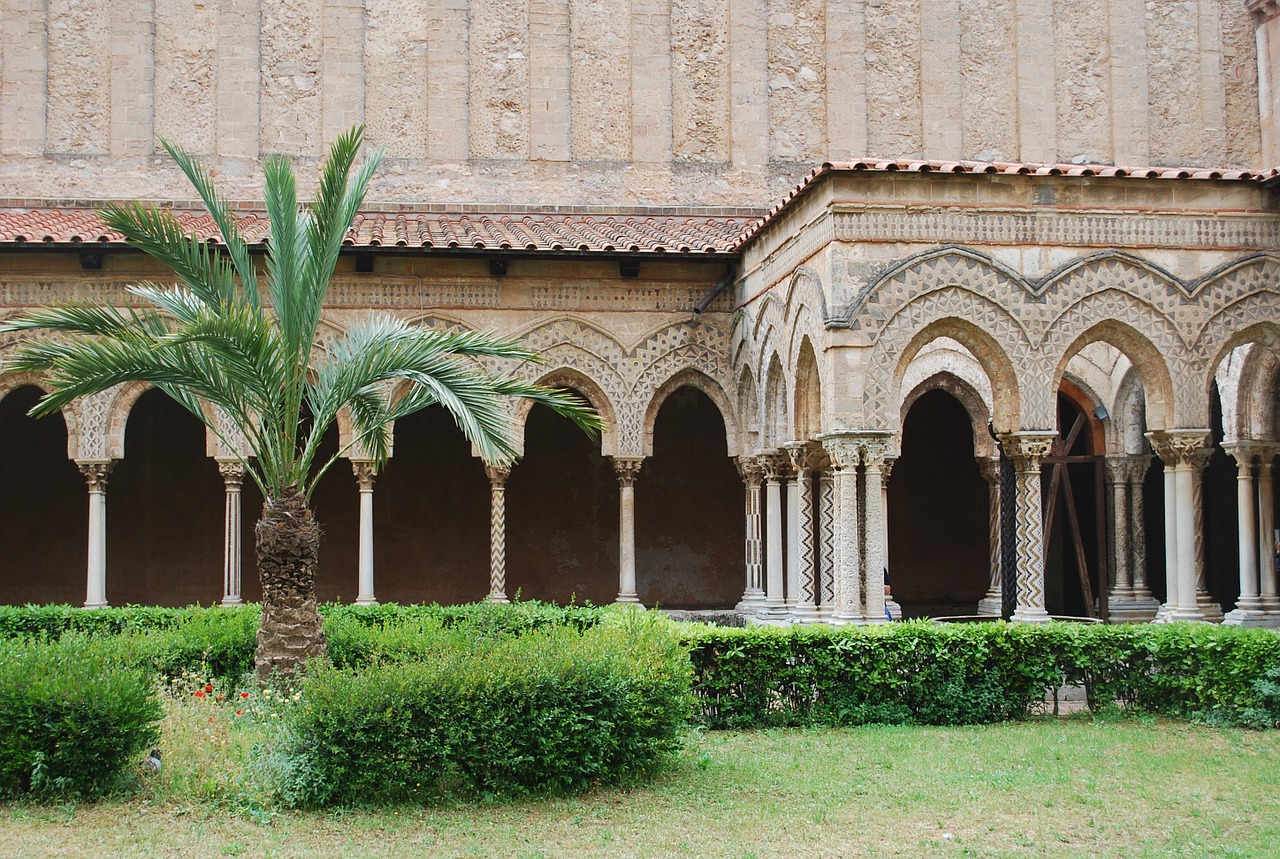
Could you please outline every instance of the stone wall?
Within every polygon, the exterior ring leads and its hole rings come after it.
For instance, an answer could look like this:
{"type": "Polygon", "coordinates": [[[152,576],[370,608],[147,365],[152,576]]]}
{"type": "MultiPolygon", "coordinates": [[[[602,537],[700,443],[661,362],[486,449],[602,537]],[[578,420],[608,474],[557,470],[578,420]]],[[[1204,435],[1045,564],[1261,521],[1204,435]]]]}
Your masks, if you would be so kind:
{"type": "Polygon", "coordinates": [[[485,0],[365,0],[48,0],[13,0],[0,28],[0,195],[28,197],[189,197],[185,183],[156,151],[161,135],[211,158],[221,179],[241,198],[258,195],[255,160],[274,151],[312,159],[339,130],[361,120],[391,155],[372,192],[377,199],[533,203],[764,205],[816,161],[874,156],[1263,167],[1254,27],[1241,0],[935,0],[485,0]]]}

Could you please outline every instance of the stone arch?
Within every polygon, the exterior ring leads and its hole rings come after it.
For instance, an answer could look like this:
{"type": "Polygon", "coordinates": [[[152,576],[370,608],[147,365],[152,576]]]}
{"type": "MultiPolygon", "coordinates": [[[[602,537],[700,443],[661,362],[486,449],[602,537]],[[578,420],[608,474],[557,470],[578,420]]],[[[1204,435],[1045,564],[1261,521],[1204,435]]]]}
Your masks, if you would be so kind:
{"type": "MultiPolygon", "coordinates": [[[[559,367],[549,371],[539,378],[538,384],[550,387],[571,389],[580,394],[601,417],[606,424],[600,436],[602,456],[612,456],[617,454],[618,425],[617,410],[605,391],[595,380],[579,369],[571,367],[559,367]]],[[[524,451],[525,425],[533,405],[532,401],[523,398],[516,400],[513,416],[517,451],[522,456],[524,451]]]]}
{"type": "Polygon", "coordinates": [[[677,389],[683,386],[691,386],[705,393],[719,410],[725,426],[727,450],[731,453],[739,449],[739,430],[730,398],[716,381],[704,373],[694,368],[686,368],[671,376],[656,389],[644,413],[642,455],[648,457],[653,455],[653,434],[656,417],[664,401],[677,389]]]}
{"type": "Polygon", "coordinates": [[[785,328],[785,322],[787,315],[787,310],[782,301],[772,292],[767,292],[760,300],[760,305],[751,330],[752,337],[758,343],[762,342],[764,337],[760,332],[772,330],[781,330],[785,328]]]}
{"type": "MultiPolygon", "coordinates": [[[[918,352],[904,372],[899,391],[905,393],[912,391],[933,376],[945,373],[965,383],[981,398],[982,410],[987,416],[983,421],[990,420],[994,411],[991,381],[981,364],[960,344],[949,345],[948,338],[939,337],[932,340],[918,352]]],[[[899,413],[905,417],[906,410],[899,407],[899,413]]]]}
{"type": "Polygon", "coordinates": [[[796,269],[786,287],[784,302],[786,316],[794,317],[799,307],[809,306],[815,309],[820,319],[826,320],[828,316],[826,298],[821,278],[818,273],[808,266],[801,266],[796,269]]]}
{"type": "Polygon", "coordinates": [[[1280,357],[1273,351],[1247,344],[1234,350],[1228,357],[1236,364],[1226,373],[1228,365],[1224,362],[1217,376],[1222,402],[1225,441],[1240,439],[1254,439],[1275,440],[1280,438],[1280,426],[1276,426],[1277,389],[1280,385],[1280,357]]]}
{"type": "Polygon", "coordinates": [[[141,396],[154,386],[149,382],[135,381],[118,386],[111,395],[106,426],[106,449],[108,457],[112,459],[123,459],[125,450],[125,431],[131,410],[141,396]]]}
{"type": "Polygon", "coordinates": [[[946,370],[932,375],[915,385],[904,397],[900,409],[899,426],[904,422],[910,409],[923,394],[933,390],[941,390],[955,398],[964,408],[972,423],[975,458],[993,458],[996,454],[995,445],[989,431],[990,411],[987,401],[970,382],[946,370]]]}
{"type": "Polygon", "coordinates": [[[1116,389],[1116,393],[1110,406],[1111,420],[1117,429],[1107,435],[1107,452],[1113,454],[1140,454],[1146,450],[1147,442],[1145,435],[1147,429],[1145,409],[1145,397],[1143,380],[1137,368],[1131,364],[1116,389]]]}
{"type": "Polygon", "coordinates": [[[1218,369],[1233,350],[1242,345],[1252,344],[1251,353],[1265,351],[1280,358],[1280,319],[1275,318],[1275,307],[1257,307],[1259,296],[1253,295],[1219,312],[1204,327],[1202,335],[1202,343],[1217,345],[1215,351],[1206,355],[1205,376],[1202,387],[1206,392],[1213,383],[1218,369]],[[1269,311],[1272,315],[1259,320],[1257,314],[1269,311]]]}
{"type": "Polygon", "coordinates": [[[862,421],[869,428],[882,428],[897,433],[900,429],[899,394],[904,373],[924,345],[940,337],[952,338],[966,348],[982,367],[993,387],[993,424],[997,432],[1011,432],[1045,423],[1052,425],[1053,413],[1047,402],[1030,401],[1012,357],[1002,344],[1008,344],[1022,367],[1034,366],[1024,332],[1001,307],[962,290],[948,290],[926,296],[910,305],[892,321],[876,344],[868,364],[862,421]],[[954,313],[973,314],[975,300],[984,317],[982,325],[954,313]]]}
{"type": "Polygon", "coordinates": [[[1044,276],[1031,290],[1034,295],[1052,295],[1051,301],[1062,307],[1089,293],[1111,288],[1122,288],[1126,293],[1147,301],[1151,301],[1172,296],[1187,297],[1190,293],[1188,286],[1167,270],[1147,259],[1125,251],[1110,249],[1089,254],[1066,262],[1044,276]]]}
{"type": "MultiPolygon", "coordinates": [[[[48,394],[48,387],[43,377],[36,373],[14,373],[0,376],[0,401],[21,387],[34,387],[48,394]]],[[[72,405],[59,410],[67,430],[67,458],[74,460],[78,455],[79,426],[78,419],[78,414],[72,405]]]]}
{"type": "MultiPolygon", "coordinates": [[[[1055,391],[1066,373],[1068,365],[1073,357],[1089,344],[1100,341],[1108,343],[1127,357],[1140,377],[1143,386],[1146,419],[1150,430],[1164,430],[1176,426],[1175,392],[1172,377],[1164,357],[1176,348],[1174,344],[1165,342],[1163,352],[1145,335],[1131,325],[1117,318],[1107,317],[1081,331],[1059,355],[1052,380],[1055,391]]],[[[1096,403],[1103,403],[1102,399],[1094,392],[1096,403]]]]}
{"type": "Polygon", "coordinates": [[[787,382],[780,358],[776,352],[771,355],[766,371],[763,415],[764,419],[764,430],[762,443],[765,448],[776,448],[791,438],[787,390],[787,382]]]}
{"type": "Polygon", "coordinates": [[[793,436],[800,441],[812,439],[822,432],[823,427],[822,392],[823,388],[820,369],[812,343],[806,335],[802,338],[795,362],[793,401],[793,436]]]}
{"type": "MultiPolygon", "coordinates": [[[[742,366],[739,376],[737,390],[737,410],[743,430],[741,439],[744,447],[738,449],[740,453],[752,453],[759,446],[761,418],[755,380],[750,367],[742,366]]],[[[734,446],[728,449],[735,450],[734,446]]]]}

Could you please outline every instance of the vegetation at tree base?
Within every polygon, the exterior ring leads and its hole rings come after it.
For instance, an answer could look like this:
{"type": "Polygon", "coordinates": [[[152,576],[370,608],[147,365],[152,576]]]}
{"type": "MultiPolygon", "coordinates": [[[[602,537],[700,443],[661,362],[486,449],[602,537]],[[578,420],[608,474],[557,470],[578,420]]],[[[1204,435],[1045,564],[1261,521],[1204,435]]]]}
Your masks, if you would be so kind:
{"type": "Polygon", "coordinates": [[[353,449],[379,466],[387,460],[389,429],[396,419],[437,403],[445,407],[486,462],[510,462],[516,450],[504,397],[524,397],[551,407],[591,433],[601,428],[600,418],[577,396],[483,370],[476,361],[533,362],[538,357],[514,341],[476,332],[450,332],[417,327],[389,314],[373,313],[318,348],[323,303],[346,236],[382,155],[380,151],[355,168],[363,137],[363,126],[338,137],[321,167],[316,200],[300,209],[291,161],[273,156],[264,163],[266,209],[270,224],[264,263],[265,295],[259,288],[260,273],[226,201],[218,195],[207,172],[186,152],[166,143],[166,149],[194,186],[223,238],[219,248],[191,238],[170,211],[137,204],[108,204],[99,212],[106,225],[173,271],[179,285],[136,284],[129,288],[137,306],[56,306],[5,321],[0,331],[51,332],[59,336],[27,342],[2,369],[41,374],[49,389],[32,414],[51,414],[74,400],[130,382],[149,382],[167,393],[220,436],[264,494],[263,514],[255,530],[258,571],[264,594],[256,657],[258,675],[287,674],[326,647],[314,586],[320,531],[309,505],[312,492],[330,466],[353,449]],[[319,461],[322,438],[345,409],[353,429],[352,447],[319,461]]]}

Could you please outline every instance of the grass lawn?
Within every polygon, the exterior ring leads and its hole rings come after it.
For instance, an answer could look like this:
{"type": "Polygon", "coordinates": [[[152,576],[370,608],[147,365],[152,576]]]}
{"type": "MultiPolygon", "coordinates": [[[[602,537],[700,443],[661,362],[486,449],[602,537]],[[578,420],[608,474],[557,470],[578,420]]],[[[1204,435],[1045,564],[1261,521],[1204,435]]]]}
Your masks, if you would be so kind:
{"type": "Polygon", "coordinates": [[[163,742],[169,750],[163,773],[143,780],[134,796],[89,805],[0,804],[0,856],[196,856],[817,857],[1018,856],[1087,857],[1280,857],[1280,734],[1217,730],[1183,724],[1044,720],[974,728],[884,728],[704,734],[692,737],[678,766],[642,788],[601,790],[573,798],[313,813],[270,812],[255,802],[250,778],[225,763],[242,755],[254,734],[202,703],[171,704],[163,742]]]}

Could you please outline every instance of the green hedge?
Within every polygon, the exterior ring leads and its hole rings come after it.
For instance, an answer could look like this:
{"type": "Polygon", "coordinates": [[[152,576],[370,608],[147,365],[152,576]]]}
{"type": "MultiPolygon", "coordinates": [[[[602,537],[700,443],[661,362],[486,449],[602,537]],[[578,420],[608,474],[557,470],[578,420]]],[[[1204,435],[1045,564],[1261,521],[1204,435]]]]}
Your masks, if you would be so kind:
{"type": "Polygon", "coordinates": [[[114,642],[70,634],[55,642],[0,641],[0,795],[7,796],[30,792],[42,795],[96,797],[108,791],[140,762],[147,747],[157,739],[162,711],[153,677],[147,670],[126,667],[114,642]]]}
{"type": "Polygon", "coordinates": [[[1266,724],[1280,719],[1280,709],[1272,710],[1265,693],[1266,675],[1280,664],[1280,636],[1273,631],[1202,625],[946,624],[911,622],[870,627],[698,628],[687,631],[702,724],[715,728],[864,724],[968,724],[1018,718],[1042,706],[1045,696],[1065,683],[1084,685],[1094,711],[1115,708],[1230,724],[1266,724]]]}
{"type": "Polygon", "coordinates": [[[431,658],[375,664],[358,669],[321,665],[310,668],[301,688],[301,703],[286,713],[287,742],[264,758],[263,765],[285,804],[307,806],[424,799],[444,793],[503,795],[568,792],[645,773],[674,755],[690,714],[689,665],[672,624],[656,613],[614,612],[605,621],[585,629],[548,627],[505,639],[475,638],[440,629],[434,636],[424,632],[418,642],[429,642],[431,658]]]}

